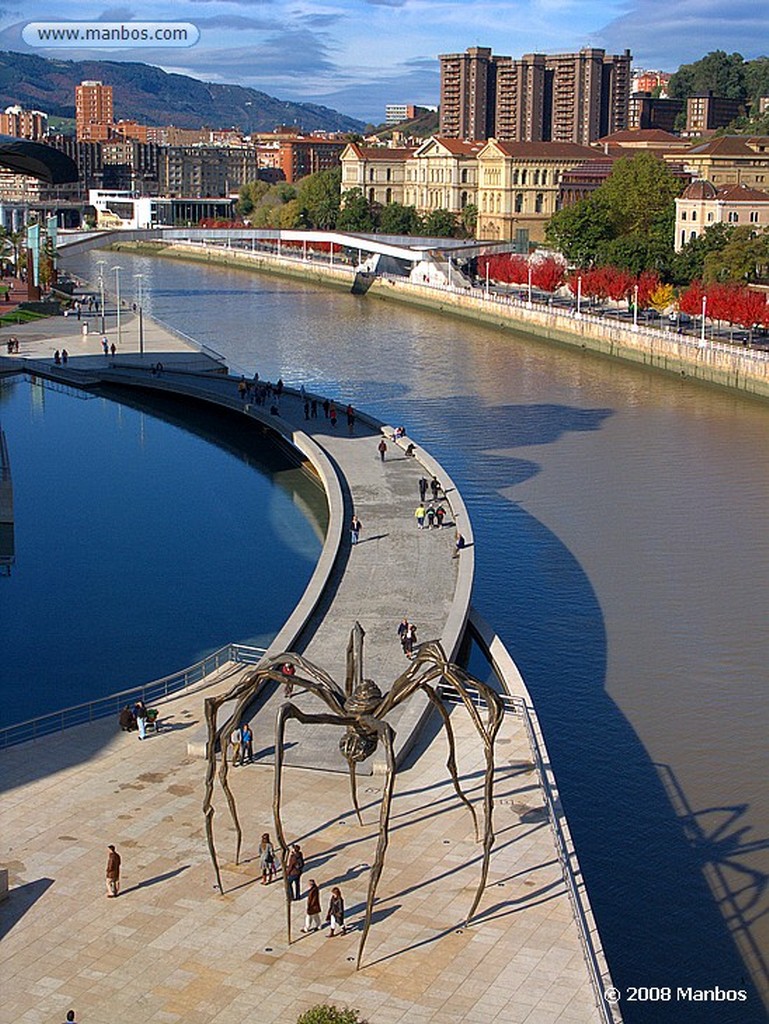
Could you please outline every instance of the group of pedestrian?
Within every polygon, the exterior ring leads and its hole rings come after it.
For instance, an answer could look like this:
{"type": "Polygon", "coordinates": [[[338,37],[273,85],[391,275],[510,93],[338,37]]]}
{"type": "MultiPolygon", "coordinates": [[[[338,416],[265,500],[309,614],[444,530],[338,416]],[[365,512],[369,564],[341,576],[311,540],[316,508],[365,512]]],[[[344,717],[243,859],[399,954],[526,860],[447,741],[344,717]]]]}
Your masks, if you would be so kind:
{"type": "Polygon", "coordinates": [[[232,763],[233,767],[253,763],[254,758],[253,751],[253,733],[249,723],[247,722],[240,726],[235,728],[230,735],[230,744],[232,756],[232,763]]]}
{"type": "Polygon", "coordinates": [[[418,640],[417,635],[417,627],[413,622],[409,622],[408,618],[405,615],[398,627],[397,632],[404,654],[407,658],[411,659],[414,655],[418,640]]]}
{"type": "MultiPolygon", "coordinates": [[[[293,901],[299,901],[301,897],[301,879],[305,865],[304,856],[299,843],[293,843],[289,848],[285,866],[288,896],[293,901]]],[[[274,881],[278,867],[278,857],[268,832],[265,832],[260,839],[259,852],[262,885],[269,885],[274,881]]],[[[307,933],[318,931],[321,927],[321,918],[322,914],[320,890],[315,879],[310,879],[307,895],[305,925],[300,931],[307,933]]],[[[332,887],[325,923],[330,929],[329,935],[333,936],[338,932],[345,933],[344,914],[344,901],[339,887],[332,887]]]]}
{"type": "Polygon", "coordinates": [[[441,528],[443,524],[446,514],[446,510],[442,504],[438,504],[437,508],[431,504],[426,507],[421,501],[415,511],[414,515],[417,521],[417,525],[419,529],[424,529],[441,528]]]}
{"type": "Polygon", "coordinates": [[[54,354],[54,359],[55,365],[67,364],[69,355],[67,349],[63,348],[60,352],[57,348],[54,354]]]}

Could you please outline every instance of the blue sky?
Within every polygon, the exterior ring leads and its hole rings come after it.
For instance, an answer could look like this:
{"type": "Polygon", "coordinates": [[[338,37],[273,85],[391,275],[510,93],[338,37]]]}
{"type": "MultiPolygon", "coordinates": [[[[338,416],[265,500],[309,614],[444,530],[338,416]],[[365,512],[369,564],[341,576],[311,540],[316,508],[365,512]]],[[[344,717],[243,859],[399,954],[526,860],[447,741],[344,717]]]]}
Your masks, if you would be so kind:
{"type": "Polygon", "coordinates": [[[279,98],[323,103],[366,121],[381,122],[386,102],[437,103],[439,79],[437,54],[461,51],[472,45],[490,46],[495,53],[519,56],[528,52],[563,52],[594,44],[615,53],[630,48],[636,66],[674,70],[714,49],[740,52],[747,60],[769,51],[769,6],[759,0],[630,0],[360,0],[136,0],[112,4],[90,0],[77,0],[76,16],[84,21],[128,22],[157,20],[190,22],[200,29],[199,43],[189,48],[97,49],[32,49],[22,40],[22,30],[29,21],[75,20],[74,5],[55,0],[6,0],[0,11],[0,49],[34,52],[44,56],[72,59],[139,60],[204,80],[253,86],[279,98]]]}

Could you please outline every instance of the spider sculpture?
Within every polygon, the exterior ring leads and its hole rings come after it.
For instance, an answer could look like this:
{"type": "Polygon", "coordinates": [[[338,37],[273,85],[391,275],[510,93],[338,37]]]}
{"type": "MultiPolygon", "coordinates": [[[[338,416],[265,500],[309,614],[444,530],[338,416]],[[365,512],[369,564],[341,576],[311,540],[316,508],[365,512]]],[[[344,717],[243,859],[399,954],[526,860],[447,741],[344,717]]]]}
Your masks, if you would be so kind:
{"type": "Polygon", "coordinates": [[[291,942],[291,897],[286,876],[288,850],[281,818],[282,775],[286,721],[293,718],[302,723],[335,725],[345,729],[338,747],[348,764],[352,801],[359,823],[363,824],[357,795],[356,765],[367,759],[382,741],[387,765],[380,812],[378,844],[369,880],[365,919],[355,968],[359,970],[370,926],[378,882],[382,872],[389,836],[388,829],[395,777],[394,730],[385,719],[389,712],[420,690],[439,714],[448,740],[447,766],[456,794],[471,813],[477,843],[480,839],[476,812],[458,784],[453,729],[439,693],[439,686],[454,688],[466,708],[484,744],[485,760],[483,857],[480,880],[465,923],[473,917],[485,887],[494,835],[492,827],[494,744],[504,712],[500,696],[488,686],[469,677],[462,669],[448,661],[439,642],[423,643],[406,671],[396,679],[389,693],[383,695],[375,681],[363,678],[363,628],[356,622],[348,642],[344,691],[328,674],[299,655],[289,652],[265,660],[259,667],[225,693],[205,700],[205,711],[208,734],[204,809],[207,839],[219,890],[223,891],[213,834],[214,807],[212,800],[217,767],[217,750],[221,751],[219,775],[237,834],[235,863],[239,862],[242,838],[234,797],[228,782],[227,741],[232,731],[239,726],[249,705],[269,681],[285,682],[280,666],[290,661],[297,669],[293,681],[315,695],[330,709],[326,712],[309,714],[290,702],[282,703],[277,714],[275,741],[275,774],[273,808],[276,834],[281,853],[286,897],[288,942],[291,942]],[[221,726],[217,722],[219,710],[227,701],[235,705],[221,726]],[[486,705],[486,713],[483,717],[469,687],[477,689],[486,705]]]}

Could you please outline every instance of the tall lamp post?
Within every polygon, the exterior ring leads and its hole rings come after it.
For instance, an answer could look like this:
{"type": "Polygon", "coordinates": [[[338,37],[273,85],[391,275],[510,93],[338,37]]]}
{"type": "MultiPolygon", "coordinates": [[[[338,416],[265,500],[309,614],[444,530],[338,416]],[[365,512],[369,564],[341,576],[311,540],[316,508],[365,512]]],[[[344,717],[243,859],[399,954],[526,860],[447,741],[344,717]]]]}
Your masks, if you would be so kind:
{"type": "Polygon", "coordinates": [[[707,295],[703,295],[702,302],[702,309],[701,332],[700,344],[702,348],[706,345],[705,333],[706,325],[705,323],[707,307],[707,295]]]}
{"type": "Polygon", "coordinates": [[[122,337],[121,314],[120,283],[120,273],[122,269],[119,265],[112,268],[115,274],[116,284],[116,312],[117,340],[118,348],[121,348],[122,337]]]}
{"type": "Polygon", "coordinates": [[[528,275],[528,307],[531,308],[532,304],[532,267],[529,259],[527,269],[528,275]]]}
{"type": "Polygon", "coordinates": [[[638,284],[635,284],[633,293],[634,297],[633,302],[633,327],[636,331],[638,327],[638,293],[639,291],[638,284]]]}
{"type": "Polygon", "coordinates": [[[582,287],[582,278],[579,274],[577,281],[577,306],[576,310],[577,316],[581,316],[581,309],[582,287]]]}
{"type": "Polygon", "coordinates": [[[101,334],[104,335],[106,327],[105,326],[105,306],[104,283],[104,268],[106,265],[106,260],[98,260],[96,265],[100,267],[99,274],[100,297],[101,325],[101,334]]]}
{"type": "Polygon", "coordinates": [[[138,329],[139,351],[140,355],[144,354],[143,318],[143,298],[142,283],[144,274],[140,273],[133,276],[137,281],[138,329]]]}

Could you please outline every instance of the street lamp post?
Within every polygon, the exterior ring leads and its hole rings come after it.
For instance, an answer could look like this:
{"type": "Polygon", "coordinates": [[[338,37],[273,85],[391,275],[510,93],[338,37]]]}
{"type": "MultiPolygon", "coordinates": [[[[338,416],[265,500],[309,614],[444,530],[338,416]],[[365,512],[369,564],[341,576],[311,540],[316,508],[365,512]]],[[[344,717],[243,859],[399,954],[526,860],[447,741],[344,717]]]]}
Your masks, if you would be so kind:
{"type": "Polygon", "coordinates": [[[582,287],[582,278],[579,274],[577,281],[577,308],[576,310],[577,316],[581,316],[581,309],[582,287]]]}
{"type": "Polygon", "coordinates": [[[489,261],[487,258],[485,269],[485,291],[487,300],[489,296],[489,261]]]}
{"type": "Polygon", "coordinates": [[[703,294],[702,303],[702,310],[701,333],[700,343],[701,347],[704,347],[706,343],[705,334],[705,324],[707,305],[707,296],[703,294]]]}
{"type": "Polygon", "coordinates": [[[96,265],[100,267],[99,274],[100,296],[101,326],[101,334],[104,335],[105,331],[105,307],[104,284],[104,268],[106,265],[106,260],[98,260],[96,265]]]}
{"type": "Polygon", "coordinates": [[[116,282],[116,315],[117,337],[117,343],[119,350],[121,347],[122,336],[121,313],[120,284],[120,273],[122,269],[119,265],[112,268],[115,274],[116,282]]]}
{"type": "Polygon", "coordinates": [[[531,263],[529,260],[527,269],[528,271],[528,307],[531,308],[532,304],[532,268],[531,263]]]}
{"type": "Polygon", "coordinates": [[[137,287],[138,311],[138,329],[139,351],[140,355],[144,354],[143,318],[143,298],[142,283],[144,274],[140,273],[134,276],[138,283],[137,287]]]}
{"type": "Polygon", "coordinates": [[[633,305],[633,327],[635,331],[638,327],[638,283],[634,287],[633,296],[634,294],[633,305]]]}

